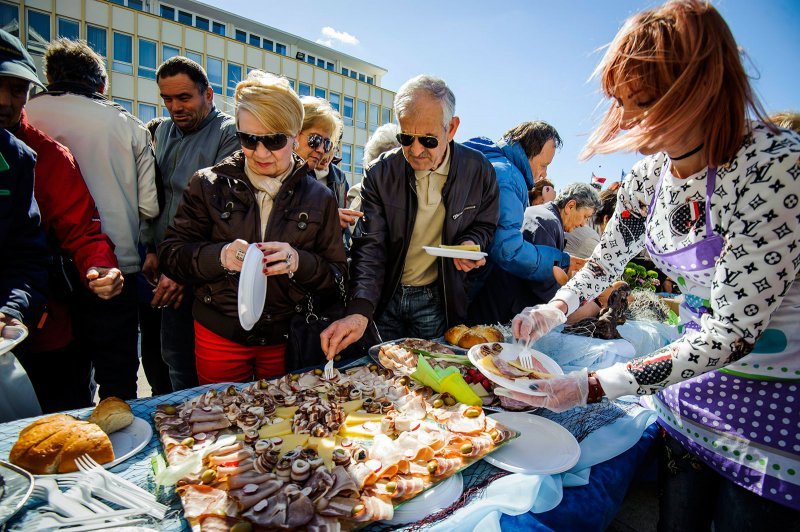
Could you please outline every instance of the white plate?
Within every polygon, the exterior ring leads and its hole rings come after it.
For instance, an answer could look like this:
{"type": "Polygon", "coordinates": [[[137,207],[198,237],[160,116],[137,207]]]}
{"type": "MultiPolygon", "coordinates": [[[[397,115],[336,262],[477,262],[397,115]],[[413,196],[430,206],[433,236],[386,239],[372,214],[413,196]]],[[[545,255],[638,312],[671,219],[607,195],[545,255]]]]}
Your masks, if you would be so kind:
{"type": "Polygon", "coordinates": [[[104,464],[103,467],[108,469],[132,457],[148,444],[153,434],[152,426],[145,420],[134,416],[133,422],[128,426],[109,435],[115,457],[114,461],[104,464]]]}
{"type": "Polygon", "coordinates": [[[0,477],[2,477],[5,483],[3,496],[0,499],[0,525],[7,521],[20,510],[30,496],[33,488],[33,479],[31,474],[14,465],[0,460],[0,477]]]}
{"type": "Polygon", "coordinates": [[[464,259],[471,260],[479,260],[487,256],[487,253],[478,251],[472,251],[449,249],[439,247],[423,246],[423,248],[428,254],[440,257],[464,259]]]}
{"type": "MultiPolygon", "coordinates": [[[[531,395],[546,395],[539,392],[535,392],[528,387],[532,379],[522,378],[512,379],[500,376],[483,369],[477,362],[482,357],[480,354],[480,347],[488,344],[479,344],[470,348],[467,354],[470,361],[483,375],[493,382],[507,389],[531,395]]],[[[563,375],[563,371],[557,363],[545,354],[533,349],[529,348],[534,358],[538,360],[542,365],[547,373],[555,375],[563,375]]],[[[505,360],[516,360],[523,346],[516,344],[501,343],[503,350],[499,356],[505,360]]]]}
{"type": "Polygon", "coordinates": [[[5,326],[2,331],[2,336],[0,336],[0,354],[6,353],[12,349],[23,340],[27,337],[28,333],[27,329],[23,327],[13,326],[5,326]]]}
{"type": "Polygon", "coordinates": [[[528,413],[512,412],[501,412],[488,416],[509,428],[519,432],[520,436],[482,459],[497,467],[513,473],[550,475],[568,471],[578,462],[581,452],[579,444],[573,435],[562,426],[548,419],[528,413]]]}
{"type": "Polygon", "coordinates": [[[396,509],[392,519],[380,522],[387,524],[400,524],[420,521],[426,517],[450,506],[461,496],[463,489],[463,475],[459,473],[450,477],[431,488],[421,493],[396,509]]]}
{"type": "Polygon", "coordinates": [[[267,278],[263,273],[263,252],[254,244],[250,244],[245,255],[239,280],[238,291],[238,309],[240,324],[246,330],[251,330],[260,318],[264,308],[267,290],[267,278]]]}

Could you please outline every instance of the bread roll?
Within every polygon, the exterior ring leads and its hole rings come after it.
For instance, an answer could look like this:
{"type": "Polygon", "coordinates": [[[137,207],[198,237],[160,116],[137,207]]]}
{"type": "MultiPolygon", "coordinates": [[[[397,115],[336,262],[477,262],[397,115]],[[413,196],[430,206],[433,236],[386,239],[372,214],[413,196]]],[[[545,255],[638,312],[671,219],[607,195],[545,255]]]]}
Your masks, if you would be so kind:
{"type": "Polygon", "coordinates": [[[94,423],[78,420],[65,414],[54,414],[35,421],[22,430],[9,455],[9,461],[35,474],[67,473],[77,471],[74,459],[86,453],[99,463],[107,463],[114,460],[114,452],[108,436],[94,423]]]}
{"type": "Polygon", "coordinates": [[[445,340],[449,343],[467,349],[482,343],[499,342],[504,342],[504,335],[497,329],[493,327],[483,325],[471,327],[467,327],[464,325],[458,325],[445,332],[445,340]]]}
{"type": "Polygon", "coordinates": [[[124,401],[116,397],[108,397],[100,402],[87,420],[96,424],[107,434],[111,434],[128,426],[132,423],[134,418],[130,406],[124,401]]]}

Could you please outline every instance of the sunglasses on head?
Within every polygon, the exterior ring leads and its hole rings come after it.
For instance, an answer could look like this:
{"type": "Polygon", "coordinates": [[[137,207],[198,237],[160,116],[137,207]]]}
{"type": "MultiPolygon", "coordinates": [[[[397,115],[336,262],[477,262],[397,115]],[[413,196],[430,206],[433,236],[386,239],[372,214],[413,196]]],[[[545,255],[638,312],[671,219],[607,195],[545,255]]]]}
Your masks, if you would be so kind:
{"type": "Polygon", "coordinates": [[[237,136],[245,149],[252,150],[256,150],[259,142],[269,151],[276,151],[286,147],[288,140],[288,136],[283,133],[279,133],[264,135],[256,135],[237,131],[237,136]]]}
{"type": "Polygon", "coordinates": [[[315,133],[307,136],[307,144],[312,150],[316,150],[320,146],[322,146],[325,153],[330,152],[333,146],[333,142],[330,138],[326,138],[320,135],[315,133]]]}
{"type": "Polygon", "coordinates": [[[432,149],[437,147],[440,141],[435,136],[410,134],[404,133],[398,133],[396,137],[398,141],[402,146],[407,147],[411,146],[416,138],[422,146],[428,149],[432,149]]]}

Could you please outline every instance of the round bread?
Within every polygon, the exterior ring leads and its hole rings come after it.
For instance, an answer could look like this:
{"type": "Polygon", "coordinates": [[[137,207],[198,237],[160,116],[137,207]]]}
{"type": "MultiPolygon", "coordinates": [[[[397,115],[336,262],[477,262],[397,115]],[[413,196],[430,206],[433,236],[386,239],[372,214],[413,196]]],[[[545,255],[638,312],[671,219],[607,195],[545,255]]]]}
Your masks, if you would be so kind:
{"type": "Polygon", "coordinates": [[[87,420],[96,424],[107,434],[111,434],[128,426],[133,422],[134,417],[130,407],[125,401],[116,397],[108,397],[100,402],[87,420]]]}
{"type": "Polygon", "coordinates": [[[9,461],[35,474],[44,474],[65,473],[78,471],[74,461],[79,455],[88,454],[100,464],[114,461],[114,452],[108,436],[96,425],[87,421],[82,421],[64,414],[54,414],[35,421],[22,430],[9,455],[9,461]]]}
{"type": "Polygon", "coordinates": [[[505,340],[504,336],[501,331],[494,327],[483,325],[472,327],[472,330],[484,338],[485,338],[485,342],[497,342],[501,343],[505,340]]]}
{"type": "Polygon", "coordinates": [[[464,325],[458,325],[445,332],[445,340],[449,343],[465,349],[469,349],[475,345],[483,343],[500,342],[504,341],[503,333],[494,327],[482,325],[471,327],[467,327],[464,325]]]}
{"type": "Polygon", "coordinates": [[[460,345],[459,343],[462,337],[470,329],[466,326],[462,324],[448,329],[445,333],[444,337],[445,341],[452,345],[460,345]]]}

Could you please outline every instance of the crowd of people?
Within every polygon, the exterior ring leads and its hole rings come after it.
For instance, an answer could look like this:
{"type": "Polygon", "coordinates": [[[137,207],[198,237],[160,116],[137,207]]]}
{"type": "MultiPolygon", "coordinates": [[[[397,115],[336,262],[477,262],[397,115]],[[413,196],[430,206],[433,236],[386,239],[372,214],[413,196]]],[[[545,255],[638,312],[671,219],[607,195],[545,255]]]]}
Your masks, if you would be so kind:
{"type": "Polygon", "coordinates": [[[155,79],[169,116],[146,125],[104,96],[107,79],[103,58],[82,41],[55,39],[44,54],[44,86],[28,53],[16,38],[0,30],[0,326],[27,326],[31,337],[14,351],[29,376],[44,413],[91,405],[96,385],[101,397],[136,398],[139,357],[154,395],[204,384],[276,377],[305,364],[362,352],[366,339],[437,338],[454,324],[511,323],[515,337],[531,342],[595,304],[595,297],[621,277],[626,263],[642,250],[684,295],[679,339],[660,350],[592,373],[583,371],[533,383],[540,395],[515,394],[516,399],[557,411],[632,394],[651,395],[664,431],[662,517],[665,529],[729,520],[732,506],[739,524],[758,518],[781,524],[798,510],[800,457],[796,384],[800,370],[800,337],[790,321],[799,304],[800,136],[765,114],[752,91],[730,30],[713,6],[694,0],[677,0],[629,18],[595,72],[611,106],[586,145],[585,157],[628,149],[646,155],[623,181],[600,193],[589,184],[575,183],[556,191],[546,172],[563,141],[552,124],[524,121],[496,140],[480,137],[457,143],[456,97],[443,79],[428,75],[415,76],[400,87],[393,102],[396,123],[378,127],[365,147],[363,180],[351,188],[335,159],[343,128],[341,116],[325,99],[298,96],[285,79],[256,69],[236,86],[234,117],[217,109],[205,69],[186,57],[173,57],[159,66],[155,79]],[[239,321],[240,271],[252,243],[259,249],[267,287],[264,311],[251,329],[239,321]],[[424,246],[477,246],[488,255],[480,260],[439,258],[424,251],[424,246]],[[318,353],[311,359],[291,348],[296,337],[312,330],[318,353]],[[328,326],[309,330],[310,315],[328,326]],[[29,99],[32,86],[43,89],[29,99]]]}

